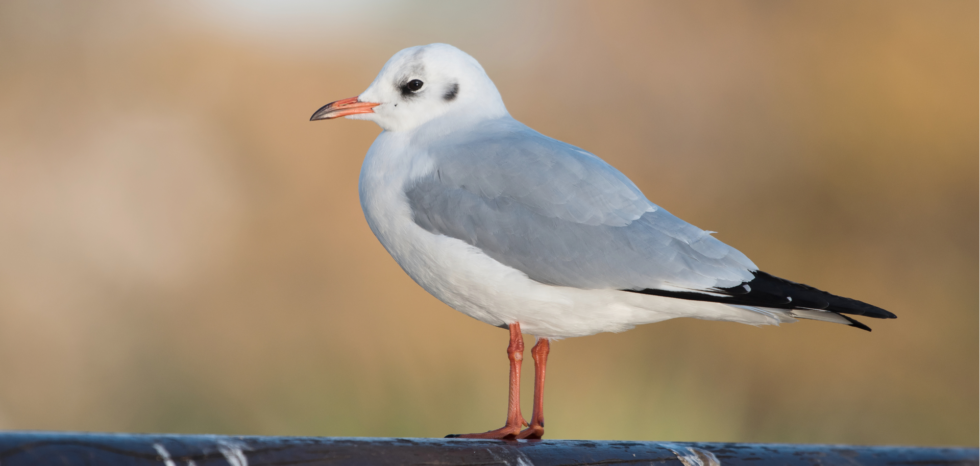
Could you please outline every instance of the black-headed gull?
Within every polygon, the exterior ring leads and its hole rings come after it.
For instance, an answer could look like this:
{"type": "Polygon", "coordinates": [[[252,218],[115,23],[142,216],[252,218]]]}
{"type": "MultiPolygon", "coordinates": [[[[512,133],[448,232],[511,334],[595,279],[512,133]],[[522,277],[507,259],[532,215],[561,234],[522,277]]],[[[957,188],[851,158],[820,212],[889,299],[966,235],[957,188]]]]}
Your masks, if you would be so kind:
{"type": "Polygon", "coordinates": [[[787,323],[799,318],[833,322],[871,330],[846,314],[878,318],[895,318],[894,314],[863,302],[837,296],[762,272],[744,254],[650,202],[628,178],[594,154],[540,134],[510,116],[495,85],[475,59],[451,45],[433,44],[408,48],[393,55],[370,86],[357,97],[332,102],[317,110],[310,120],[344,117],[373,121],[384,129],[367,152],[359,180],[360,201],[370,228],[390,254],[419,285],[449,306],[478,320],[510,330],[510,395],[506,426],[487,433],[460,435],[469,438],[541,438],[544,432],[543,389],[550,340],[626,330],[638,325],[680,317],[739,322],[754,325],[787,323]],[[522,331],[538,337],[532,353],[536,365],[532,420],[528,425],[520,413],[519,380],[523,349],[522,331]]]}

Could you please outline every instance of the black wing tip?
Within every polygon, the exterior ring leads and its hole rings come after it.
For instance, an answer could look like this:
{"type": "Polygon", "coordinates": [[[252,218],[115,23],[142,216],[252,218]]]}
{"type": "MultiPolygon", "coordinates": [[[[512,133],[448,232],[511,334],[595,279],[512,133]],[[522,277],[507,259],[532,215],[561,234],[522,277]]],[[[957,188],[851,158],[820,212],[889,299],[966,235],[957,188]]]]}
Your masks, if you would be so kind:
{"type": "Polygon", "coordinates": [[[766,308],[789,309],[813,309],[832,312],[846,319],[850,326],[870,332],[870,327],[844,314],[883,319],[896,319],[896,315],[886,310],[861,301],[831,294],[810,286],[787,280],[759,270],[752,272],[754,278],[746,283],[729,288],[718,288],[710,290],[717,294],[707,294],[694,291],[670,291],[657,289],[623,290],[637,293],[682,299],[744,305],[766,308]]]}
{"type": "Polygon", "coordinates": [[[897,315],[886,310],[878,308],[882,315],[877,318],[888,319],[897,319],[897,315]]]}
{"type": "Polygon", "coordinates": [[[855,299],[842,297],[837,297],[838,299],[827,310],[866,317],[882,319],[896,319],[897,315],[879,307],[855,299]]]}
{"type": "Polygon", "coordinates": [[[768,284],[775,284],[778,288],[789,287],[784,291],[789,291],[794,288],[818,299],[826,301],[827,305],[823,310],[872,318],[889,319],[898,318],[895,314],[881,308],[862,301],[832,294],[816,288],[769,274],[760,270],[752,271],[755,279],[747,283],[751,286],[753,282],[760,279],[768,284]]]}
{"type": "Polygon", "coordinates": [[[851,324],[848,326],[854,327],[871,333],[872,329],[866,325],[861,322],[857,320],[842,314],[838,314],[843,318],[847,320],[851,324]]]}

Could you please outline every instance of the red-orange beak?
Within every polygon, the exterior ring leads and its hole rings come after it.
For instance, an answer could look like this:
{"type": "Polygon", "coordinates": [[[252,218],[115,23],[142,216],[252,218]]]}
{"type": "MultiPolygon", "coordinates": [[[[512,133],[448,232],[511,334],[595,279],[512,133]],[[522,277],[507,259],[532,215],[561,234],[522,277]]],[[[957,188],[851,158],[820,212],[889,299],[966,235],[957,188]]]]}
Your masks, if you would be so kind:
{"type": "Polygon", "coordinates": [[[356,114],[370,113],[374,113],[372,108],[381,104],[378,103],[366,102],[358,102],[358,97],[351,98],[335,101],[323,106],[314,113],[310,119],[310,121],[330,119],[356,114]]]}

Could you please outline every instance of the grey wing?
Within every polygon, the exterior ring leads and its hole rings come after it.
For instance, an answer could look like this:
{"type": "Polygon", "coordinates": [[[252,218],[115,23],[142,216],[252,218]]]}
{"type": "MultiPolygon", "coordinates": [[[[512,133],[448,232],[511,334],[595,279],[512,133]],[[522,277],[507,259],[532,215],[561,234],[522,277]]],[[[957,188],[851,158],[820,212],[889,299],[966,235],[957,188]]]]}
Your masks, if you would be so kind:
{"type": "Polygon", "coordinates": [[[648,201],[629,179],[599,158],[576,147],[542,135],[508,117],[485,124],[476,131],[444,139],[430,150],[436,169],[405,187],[415,222],[426,230],[465,241],[502,263],[515,268],[541,283],[590,289],[658,289],[680,291],[704,291],[737,286],[752,279],[756,267],[745,255],[648,201]]]}

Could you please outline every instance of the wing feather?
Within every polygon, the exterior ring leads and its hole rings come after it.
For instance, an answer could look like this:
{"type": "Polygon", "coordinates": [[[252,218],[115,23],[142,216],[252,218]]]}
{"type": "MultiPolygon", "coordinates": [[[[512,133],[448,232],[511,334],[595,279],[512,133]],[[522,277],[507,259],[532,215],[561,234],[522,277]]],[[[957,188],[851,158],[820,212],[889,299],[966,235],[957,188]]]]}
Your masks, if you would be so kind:
{"type": "Polygon", "coordinates": [[[467,131],[464,136],[448,136],[430,148],[435,170],[405,187],[416,223],[431,232],[457,238],[478,248],[500,262],[526,273],[529,277],[542,283],[591,289],[651,289],[700,291],[737,286],[753,278],[754,264],[740,252],[648,201],[627,177],[597,157],[574,146],[546,137],[508,117],[486,123],[475,131],[467,131]]]}

